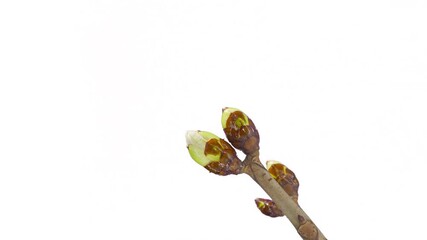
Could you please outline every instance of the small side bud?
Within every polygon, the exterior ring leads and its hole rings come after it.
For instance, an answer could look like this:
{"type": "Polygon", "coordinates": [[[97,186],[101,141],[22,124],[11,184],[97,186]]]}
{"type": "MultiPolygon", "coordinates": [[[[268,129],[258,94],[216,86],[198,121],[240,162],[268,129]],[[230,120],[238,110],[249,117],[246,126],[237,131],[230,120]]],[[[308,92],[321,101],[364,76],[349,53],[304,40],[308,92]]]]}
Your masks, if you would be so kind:
{"type": "Polygon", "coordinates": [[[297,203],[298,199],[298,194],[299,182],[294,173],[288,168],[283,164],[277,161],[267,161],[267,169],[268,171],[271,175],[281,186],[288,195],[297,203]]]}
{"type": "Polygon", "coordinates": [[[234,108],[223,108],[221,123],[227,138],[234,147],[238,149],[243,151],[247,155],[259,150],[259,140],[260,142],[259,134],[254,124],[250,118],[244,113],[238,109],[234,108]]]}
{"type": "Polygon", "coordinates": [[[242,162],[238,158],[236,152],[232,146],[227,142],[215,135],[209,132],[203,131],[188,131],[186,135],[187,148],[191,157],[200,165],[204,167],[213,173],[220,175],[238,174],[241,173],[242,167],[242,162]]]}
{"type": "Polygon", "coordinates": [[[273,201],[269,199],[257,198],[256,200],[255,198],[255,202],[257,206],[257,207],[264,215],[272,217],[279,217],[284,216],[283,212],[281,211],[273,201]]]}

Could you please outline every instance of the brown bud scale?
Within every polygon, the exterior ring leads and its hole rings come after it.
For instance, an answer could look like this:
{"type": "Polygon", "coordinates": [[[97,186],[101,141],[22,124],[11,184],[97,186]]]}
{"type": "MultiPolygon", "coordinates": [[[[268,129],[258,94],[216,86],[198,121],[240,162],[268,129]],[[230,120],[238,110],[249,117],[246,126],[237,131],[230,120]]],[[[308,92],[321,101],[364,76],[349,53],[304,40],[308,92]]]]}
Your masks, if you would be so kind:
{"type": "Polygon", "coordinates": [[[220,154],[220,161],[213,161],[205,166],[206,169],[213,173],[220,175],[238,174],[241,173],[242,167],[242,163],[240,159],[238,159],[236,152],[232,146],[229,143],[222,139],[210,139],[206,144],[205,151],[205,155],[216,155],[220,154]]]}
{"type": "Polygon", "coordinates": [[[298,196],[299,182],[295,175],[293,171],[292,171],[284,165],[282,164],[276,163],[278,164],[273,164],[268,170],[272,177],[276,180],[289,196],[291,196],[294,201],[297,202],[298,200],[298,196]]]}
{"type": "Polygon", "coordinates": [[[265,215],[272,217],[279,217],[284,216],[283,212],[281,211],[273,201],[269,199],[258,198],[254,200],[259,210],[265,215]]]}
{"type": "Polygon", "coordinates": [[[259,150],[259,134],[254,124],[250,118],[248,118],[249,125],[242,124],[240,119],[245,119],[244,113],[240,111],[236,111],[231,113],[226,123],[226,128],[224,128],[224,131],[227,137],[227,138],[234,147],[241,150],[246,154],[250,154],[254,152],[259,150]]]}

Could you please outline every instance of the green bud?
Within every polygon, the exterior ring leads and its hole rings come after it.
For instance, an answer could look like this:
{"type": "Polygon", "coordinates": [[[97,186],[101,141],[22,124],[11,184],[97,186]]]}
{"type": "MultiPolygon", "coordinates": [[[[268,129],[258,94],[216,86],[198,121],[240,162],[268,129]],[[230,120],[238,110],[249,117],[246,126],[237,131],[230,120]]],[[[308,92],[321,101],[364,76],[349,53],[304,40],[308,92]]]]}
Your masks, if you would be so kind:
{"type": "Polygon", "coordinates": [[[269,199],[258,198],[254,200],[256,204],[258,209],[265,215],[272,217],[277,217],[284,216],[283,212],[281,211],[273,201],[269,199]]]}
{"type": "Polygon", "coordinates": [[[299,182],[294,173],[288,168],[283,164],[277,161],[267,161],[266,166],[267,164],[267,169],[270,174],[279,184],[292,199],[296,202],[298,201],[298,194],[299,182]]]}
{"type": "Polygon", "coordinates": [[[236,151],[234,149],[230,144],[217,136],[209,132],[203,131],[188,131],[186,135],[187,147],[190,155],[196,162],[210,171],[216,174],[220,175],[239,174],[242,168],[242,162],[237,157],[236,151]]]}
{"type": "Polygon", "coordinates": [[[224,108],[223,111],[221,120],[222,126],[227,138],[234,147],[242,151],[246,154],[250,154],[255,152],[259,150],[259,134],[254,124],[250,118],[244,113],[238,109],[234,108],[224,108]]]}

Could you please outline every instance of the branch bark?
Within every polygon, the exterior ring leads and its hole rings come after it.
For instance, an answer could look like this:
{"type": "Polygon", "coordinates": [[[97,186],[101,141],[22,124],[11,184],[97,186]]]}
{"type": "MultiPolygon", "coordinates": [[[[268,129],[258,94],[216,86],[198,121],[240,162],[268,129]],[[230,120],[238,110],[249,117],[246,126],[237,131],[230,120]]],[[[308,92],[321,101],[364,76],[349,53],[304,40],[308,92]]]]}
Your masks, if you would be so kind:
{"type": "Polygon", "coordinates": [[[270,197],[289,220],[304,240],[327,240],[326,238],[310,218],[303,210],[282,188],[271,176],[265,167],[261,163],[259,159],[259,151],[247,156],[243,162],[244,166],[242,171],[250,176],[270,197]]]}

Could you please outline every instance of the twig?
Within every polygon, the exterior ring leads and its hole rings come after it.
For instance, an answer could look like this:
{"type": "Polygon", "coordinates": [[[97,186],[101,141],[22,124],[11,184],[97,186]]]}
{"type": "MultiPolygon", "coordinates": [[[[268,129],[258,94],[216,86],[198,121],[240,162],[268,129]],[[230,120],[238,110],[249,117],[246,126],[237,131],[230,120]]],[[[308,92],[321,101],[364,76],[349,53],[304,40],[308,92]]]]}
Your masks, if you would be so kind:
{"type": "Polygon", "coordinates": [[[306,213],[302,209],[298,203],[298,192],[299,182],[293,172],[284,165],[276,161],[268,161],[267,166],[268,170],[264,167],[259,158],[259,143],[260,139],[258,131],[250,118],[240,110],[233,108],[224,108],[221,121],[226,136],[230,143],[212,133],[204,131],[188,131],[186,136],[187,142],[187,147],[191,157],[199,164],[211,172],[222,176],[245,173],[251,177],[272,199],[255,199],[258,209],[265,215],[272,217],[286,216],[295,228],[303,240],[326,240],[326,238],[306,213]],[[241,150],[246,156],[243,162],[237,156],[235,149],[241,150]]]}
{"type": "Polygon", "coordinates": [[[278,182],[274,180],[270,174],[262,164],[259,159],[259,153],[258,151],[250,155],[247,155],[243,163],[244,166],[242,171],[250,176],[271,198],[292,224],[304,240],[326,240],[326,238],[310,218],[303,210],[283,189],[278,182]]]}

